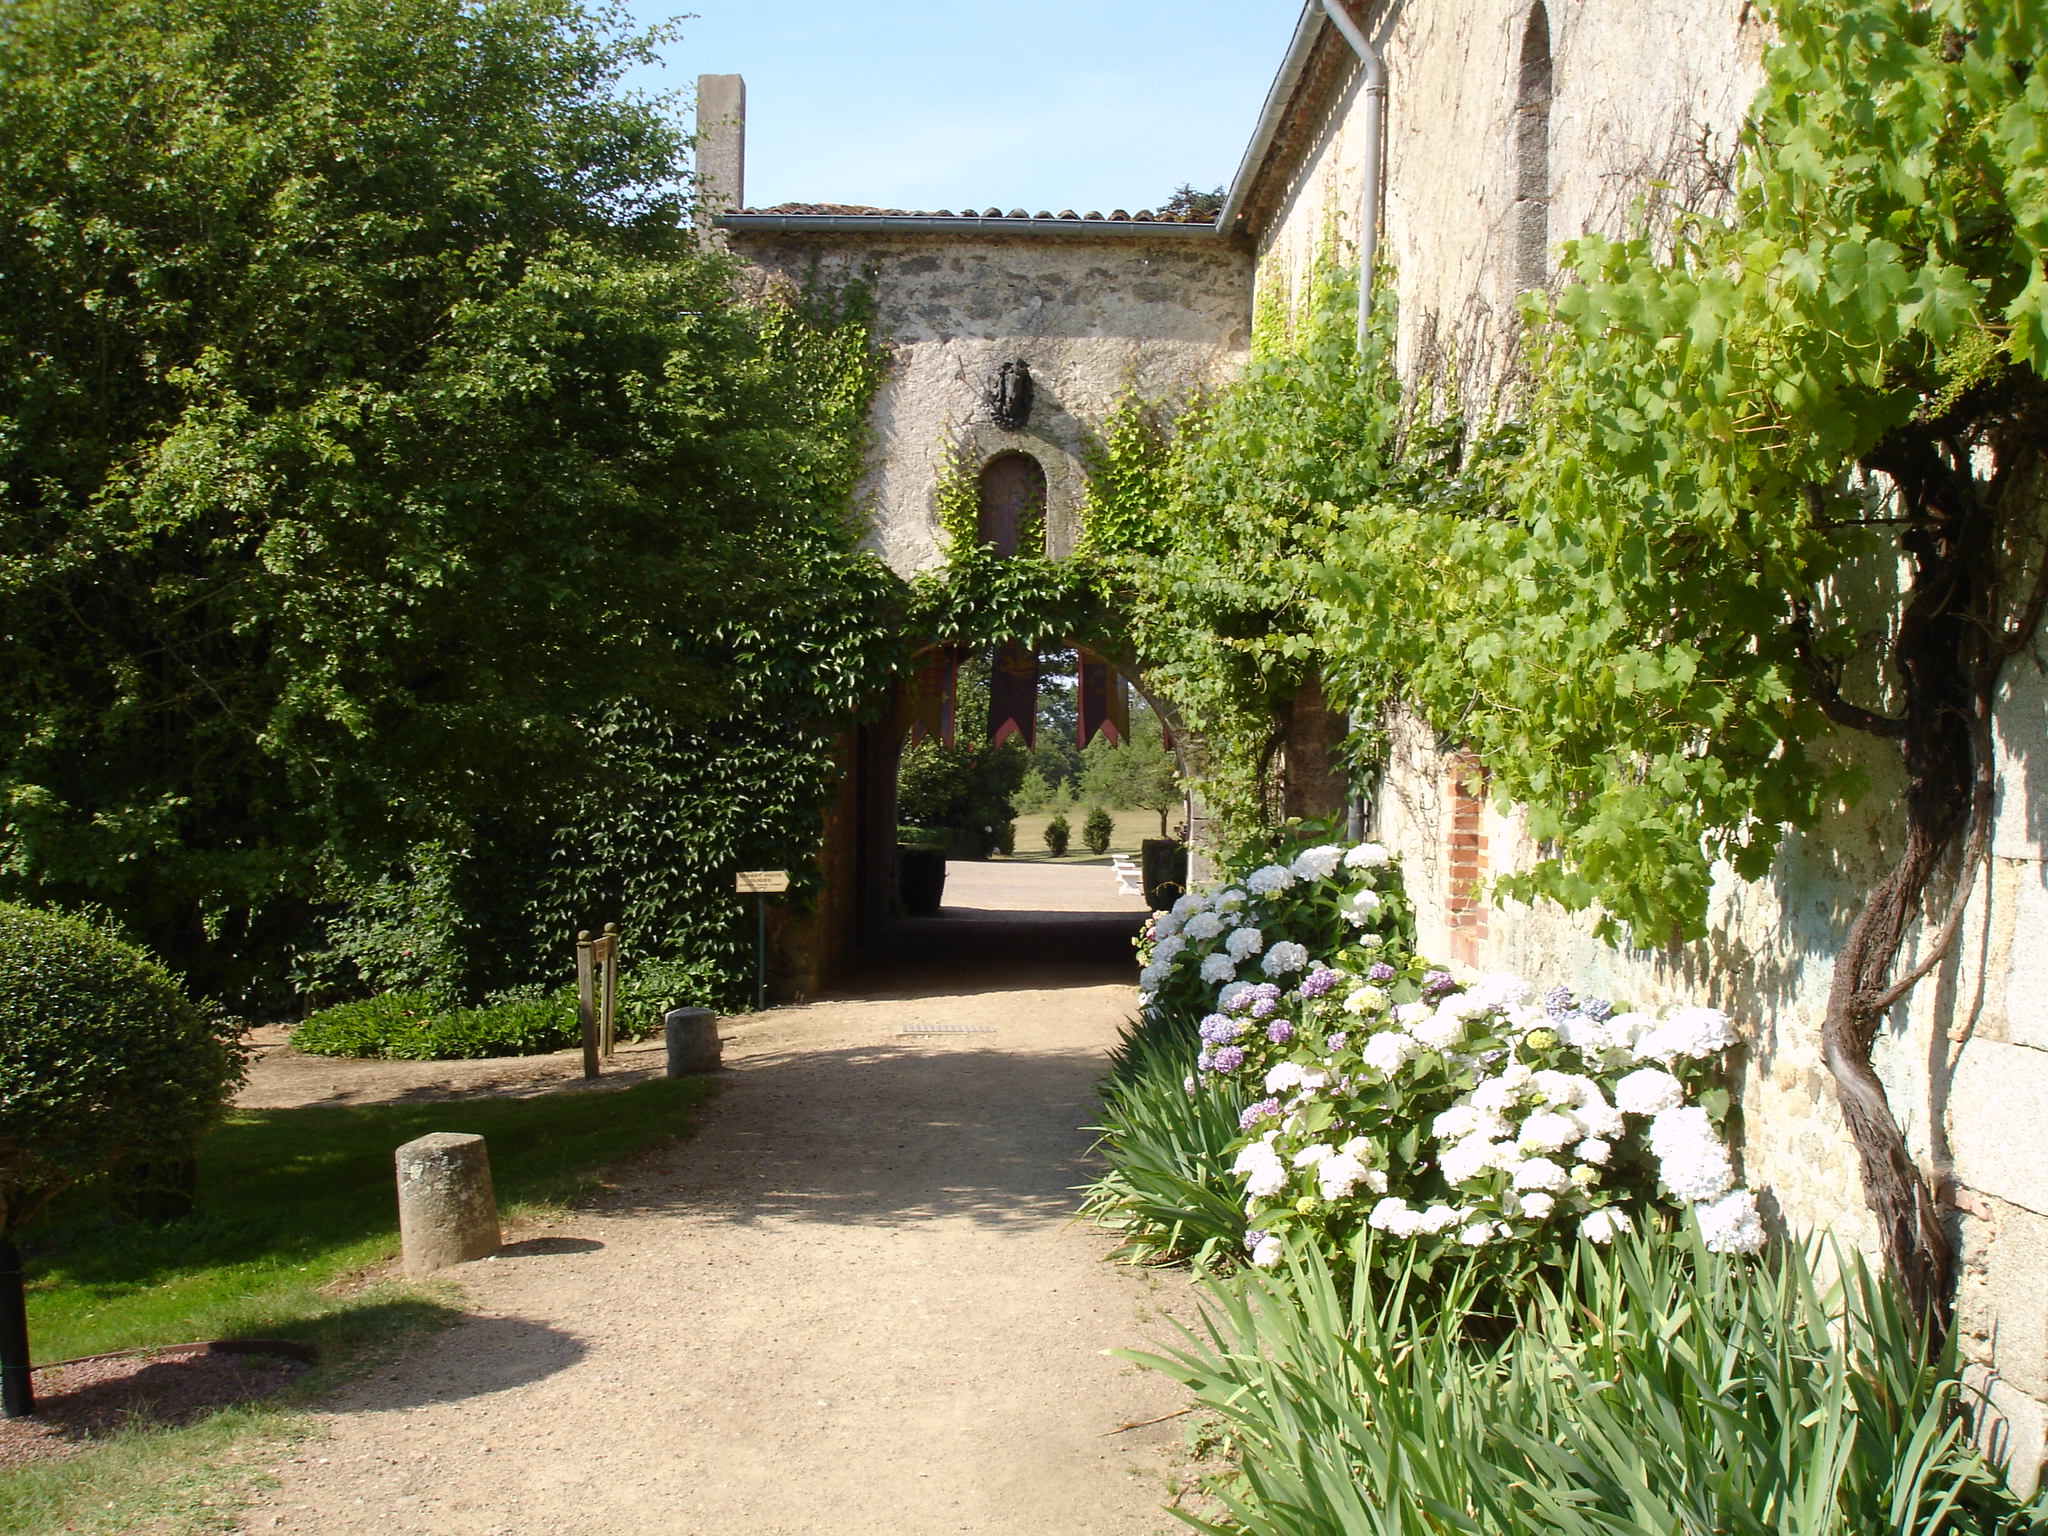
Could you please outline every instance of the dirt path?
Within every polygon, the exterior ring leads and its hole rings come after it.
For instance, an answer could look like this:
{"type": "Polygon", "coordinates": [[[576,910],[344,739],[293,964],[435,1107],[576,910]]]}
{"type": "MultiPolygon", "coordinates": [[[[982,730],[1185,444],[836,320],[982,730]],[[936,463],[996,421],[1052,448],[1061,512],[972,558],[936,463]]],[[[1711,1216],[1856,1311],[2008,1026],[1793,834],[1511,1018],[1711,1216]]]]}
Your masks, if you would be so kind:
{"type": "Polygon", "coordinates": [[[1076,906],[1136,906],[1100,892],[1102,870],[957,865],[948,899],[980,905],[918,926],[859,995],[729,1025],[727,1086],[694,1141],[634,1168],[616,1195],[505,1255],[455,1270],[477,1314],[331,1405],[329,1438],[308,1444],[245,1520],[245,1531],[461,1535],[914,1536],[943,1532],[1136,1535],[1179,1528],[1158,1509],[1179,1422],[1111,1433],[1181,1406],[1176,1390],[1101,1353],[1162,1334],[1158,1311],[1186,1309],[1178,1278],[1137,1276],[1102,1263],[1105,1235],[1070,1223],[1071,1187],[1085,1178],[1090,1089],[1131,998],[1127,957],[1131,922],[1075,917],[1076,906]]]}

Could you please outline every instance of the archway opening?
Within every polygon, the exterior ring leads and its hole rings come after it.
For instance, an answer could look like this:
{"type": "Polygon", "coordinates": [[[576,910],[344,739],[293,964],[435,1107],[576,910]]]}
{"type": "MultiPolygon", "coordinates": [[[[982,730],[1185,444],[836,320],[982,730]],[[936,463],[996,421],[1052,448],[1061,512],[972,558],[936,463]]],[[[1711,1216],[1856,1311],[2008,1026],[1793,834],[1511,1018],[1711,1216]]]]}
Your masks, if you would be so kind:
{"type": "Polygon", "coordinates": [[[1039,461],[1028,453],[1009,449],[991,458],[978,477],[977,533],[980,542],[1002,556],[1015,556],[1021,552],[1042,553],[1047,489],[1047,474],[1039,461]]]}

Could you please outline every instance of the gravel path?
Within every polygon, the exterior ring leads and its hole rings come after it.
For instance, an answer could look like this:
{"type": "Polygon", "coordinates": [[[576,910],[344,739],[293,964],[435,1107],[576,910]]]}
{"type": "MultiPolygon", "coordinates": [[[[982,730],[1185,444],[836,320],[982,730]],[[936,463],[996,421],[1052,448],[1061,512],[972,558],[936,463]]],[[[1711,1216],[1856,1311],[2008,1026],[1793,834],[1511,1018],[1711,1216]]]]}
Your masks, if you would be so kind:
{"type": "Polygon", "coordinates": [[[1071,1223],[1072,1187],[1086,1178],[1090,1089],[1130,1002],[1128,944],[1138,904],[1110,894],[1105,870],[955,864],[944,915],[915,926],[843,998],[728,1024],[728,1082],[693,1141],[630,1168],[608,1199],[498,1257],[455,1269],[475,1315],[330,1405],[328,1438],[307,1444],[245,1518],[244,1530],[456,1536],[825,1536],[920,1536],[941,1532],[1139,1536],[1180,1528],[1159,1510],[1181,1424],[1115,1431],[1180,1407],[1177,1389],[1101,1353],[1165,1335],[1159,1313],[1188,1310],[1179,1277],[1138,1275],[1102,1263],[1107,1237],[1071,1223]]]}

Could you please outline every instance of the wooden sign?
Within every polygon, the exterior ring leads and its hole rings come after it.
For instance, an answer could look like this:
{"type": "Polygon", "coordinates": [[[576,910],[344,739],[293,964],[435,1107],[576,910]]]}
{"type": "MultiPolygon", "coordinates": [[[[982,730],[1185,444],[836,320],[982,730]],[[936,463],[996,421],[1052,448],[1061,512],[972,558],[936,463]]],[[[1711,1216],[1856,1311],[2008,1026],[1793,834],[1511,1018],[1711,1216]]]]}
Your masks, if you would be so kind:
{"type": "Polygon", "coordinates": [[[736,877],[736,891],[743,894],[773,894],[787,892],[790,883],[787,871],[749,871],[739,872],[736,877]]]}

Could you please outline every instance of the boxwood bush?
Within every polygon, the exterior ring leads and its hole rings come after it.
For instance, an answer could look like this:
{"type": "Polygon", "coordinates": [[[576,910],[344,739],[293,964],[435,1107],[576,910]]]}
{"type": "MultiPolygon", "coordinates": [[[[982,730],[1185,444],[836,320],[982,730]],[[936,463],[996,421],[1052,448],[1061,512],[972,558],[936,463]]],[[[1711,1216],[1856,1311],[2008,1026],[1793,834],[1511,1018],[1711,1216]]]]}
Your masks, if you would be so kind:
{"type": "MultiPolygon", "coordinates": [[[[405,1060],[442,1060],[544,1054],[580,1044],[576,999],[573,990],[532,987],[497,994],[481,1007],[450,1007],[430,989],[400,989],[322,1009],[303,1021],[292,1036],[300,1050],[327,1056],[405,1060]]],[[[616,1034],[623,1041],[658,1035],[669,1008],[708,1001],[718,984],[709,966],[652,961],[621,969],[616,1034]]]]}
{"type": "Polygon", "coordinates": [[[0,1236],[11,1234],[61,1190],[124,1159],[175,1159],[188,1156],[198,1137],[216,1120],[242,1076],[243,1058],[233,1026],[195,1004],[172,975],[146,953],[75,917],[0,903],[0,1236]]]}

